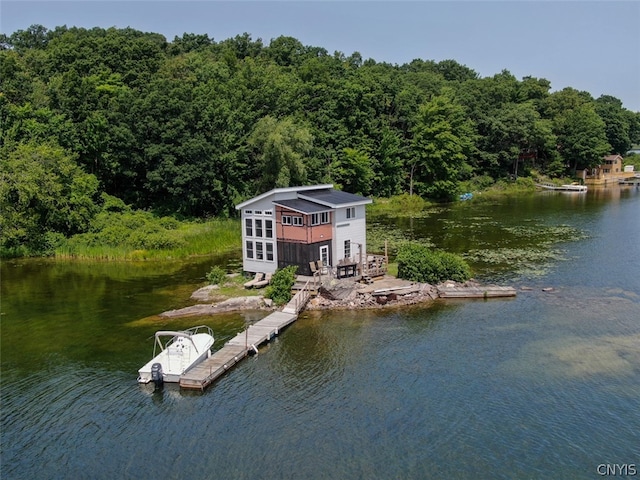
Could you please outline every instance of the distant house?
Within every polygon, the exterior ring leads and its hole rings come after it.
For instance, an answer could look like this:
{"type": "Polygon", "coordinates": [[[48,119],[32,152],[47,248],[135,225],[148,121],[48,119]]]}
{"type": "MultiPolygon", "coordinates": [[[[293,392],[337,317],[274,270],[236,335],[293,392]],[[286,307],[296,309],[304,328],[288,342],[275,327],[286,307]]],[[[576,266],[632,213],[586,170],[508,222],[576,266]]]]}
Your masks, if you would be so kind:
{"type": "Polygon", "coordinates": [[[365,205],[371,203],[371,199],[334,189],[332,184],[279,188],[273,189],[237,205],[236,209],[241,210],[242,224],[243,270],[254,274],[258,272],[271,273],[277,269],[292,265],[298,265],[298,274],[310,275],[314,272],[310,262],[322,261],[322,265],[329,266],[347,263],[359,263],[366,254],[366,224],[365,205]]]}
{"type": "Polygon", "coordinates": [[[607,155],[601,164],[591,169],[584,169],[583,172],[582,177],[585,183],[596,184],[605,184],[609,181],[616,181],[620,178],[625,176],[623,165],[623,157],[619,155],[607,155]]]}

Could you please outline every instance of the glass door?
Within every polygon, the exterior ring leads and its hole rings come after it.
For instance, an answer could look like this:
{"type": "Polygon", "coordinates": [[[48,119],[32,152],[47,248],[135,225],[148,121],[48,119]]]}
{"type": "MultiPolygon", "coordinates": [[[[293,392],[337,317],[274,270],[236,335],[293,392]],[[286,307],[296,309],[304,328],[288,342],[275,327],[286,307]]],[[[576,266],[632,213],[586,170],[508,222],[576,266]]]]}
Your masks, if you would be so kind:
{"type": "Polygon", "coordinates": [[[326,245],[325,246],[321,246],[319,250],[320,252],[320,259],[322,262],[323,266],[329,266],[329,247],[330,246],[326,245]]]}

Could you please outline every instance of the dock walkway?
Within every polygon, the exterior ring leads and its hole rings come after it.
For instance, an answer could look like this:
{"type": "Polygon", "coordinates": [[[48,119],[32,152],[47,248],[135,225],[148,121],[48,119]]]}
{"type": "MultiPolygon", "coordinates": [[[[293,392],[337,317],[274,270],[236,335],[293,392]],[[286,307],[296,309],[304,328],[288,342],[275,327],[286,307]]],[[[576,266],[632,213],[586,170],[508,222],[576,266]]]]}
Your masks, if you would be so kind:
{"type": "Polygon", "coordinates": [[[439,298],[486,298],[509,297],[516,296],[516,291],[513,287],[493,286],[438,286],[437,290],[439,298]]]}
{"type": "Polygon", "coordinates": [[[180,387],[186,389],[203,390],[251,352],[258,352],[258,346],[265,342],[269,341],[279,334],[281,330],[296,320],[300,311],[304,308],[310,296],[310,282],[303,287],[281,311],[277,311],[250,326],[230,340],[219,350],[214,353],[208,358],[181,376],[179,383],[180,387]]]}
{"type": "Polygon", "coordinates": [[[584,185],[578,185],[570,184],[558,185],[547,183],[539,183],[535,186],[548,190],[560,191],[581,192],[587,192],[588,187],[584,185]]]}

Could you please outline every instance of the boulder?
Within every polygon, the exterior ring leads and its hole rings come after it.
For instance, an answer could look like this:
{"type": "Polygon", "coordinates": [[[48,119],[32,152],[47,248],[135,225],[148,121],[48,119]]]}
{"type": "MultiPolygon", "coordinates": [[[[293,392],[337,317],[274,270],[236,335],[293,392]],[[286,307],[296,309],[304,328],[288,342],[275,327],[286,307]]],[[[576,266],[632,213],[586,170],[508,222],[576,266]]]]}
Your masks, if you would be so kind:
{"type": "Polygon", "coordinates": [[[190,299],[200,302],[209,302],[211,297],[211,292],[220,288],[218,285],[208,285],[197,290],[191,295],[190,299]]]}

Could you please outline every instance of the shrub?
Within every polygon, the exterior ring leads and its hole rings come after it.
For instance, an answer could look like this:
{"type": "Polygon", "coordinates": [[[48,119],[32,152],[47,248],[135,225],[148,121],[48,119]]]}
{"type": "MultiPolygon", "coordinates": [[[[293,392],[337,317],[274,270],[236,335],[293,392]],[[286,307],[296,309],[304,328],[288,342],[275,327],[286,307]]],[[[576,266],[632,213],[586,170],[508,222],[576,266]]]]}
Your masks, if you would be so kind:
{"type": "Polygon", "coordinates": [[[213,285],[222,285],[226,279],[226,273],[220,266],[215,266],[206,274],[206,278],[209,283],[213,285]]]}
{"type": "Polygon", "coordinates": [[[460,183],[460,190],[463,192],[476,192],[488,189],[494,184],[494,179],[487,175],[480,175],[472,178],[466,181],[460,183]]]}
{"type": "Polygon", "coordinates": [[[427,203],[424,199],[417,195],[410,195],[406,193],[394,196],[390,198],[390,204],[395,211],[418,213],[424,209],[427,205],[427,203]]]}
{"type": "Polygon", "coordinates": [[[405,193],[400,195],[396,195],[389,198],[376,198],[373,204],[367,205],[367,212],[374,214],[380,214],[398,216],[418,216],[424,214],[425,209],[432,205],[417,194],[411,195],[405,193]]]}
{"type": "Polygon", "coordinates": [[[276,305],[283,305],[290,301],[292,296],[291,291],[296,279],[297,266],[290,266],[277,270],[273,275],[270,283],[265,292],[265,297],[272,299],[276,305]]]}
{"type": "Polygon", "coordinates": [[[426,246],[413,242],[401,245],[396,259],[398,264],[398,277],[409,280],[434,284],[447,280],[451,280],[461,282],[468,280],[471,276],[471,271],[469,266],[461,256],[450,253],[431,250],[426,246]]]}

